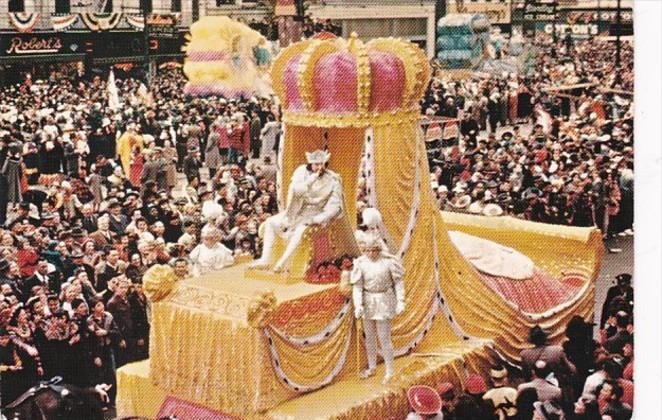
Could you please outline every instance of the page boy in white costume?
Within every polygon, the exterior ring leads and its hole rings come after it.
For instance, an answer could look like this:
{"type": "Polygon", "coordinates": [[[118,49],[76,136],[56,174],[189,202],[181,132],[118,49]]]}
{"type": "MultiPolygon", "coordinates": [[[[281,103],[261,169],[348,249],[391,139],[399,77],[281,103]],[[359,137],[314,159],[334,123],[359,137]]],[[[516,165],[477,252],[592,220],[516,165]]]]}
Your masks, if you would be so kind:
{"type": "Polygon", "coordinates": [[[189,256],[192,263],[192,272],[193,276],[198,276],[213,271],[219,270],[234,263],[234,258],[231,251],[226,247],[220,243],[221,235],[220,231],[214,227],[206,226],[202,229],[201,236],[201,243],[194,248],[189,256]]]}
{"type": "Polygon", "coordinates": [[[330,155],[329,151],[317,150],[311,153],[306,152],[307,165],[301,165],[293,173],[288,193],[287,205],[285,210],[267,219],[264,224],[264,245],[261,258],[251,264],[250,268],[267,268],[272,255],[275,241],[277,235],[285,239],[288,243],[284,252],[272,269],[277,272],[281,271],[300,243],[306,228],[313,225],[324,225],[341,214],[343,209],[342,186],[340,176],[327,168],[330,155]]]}
{"type": "Polygon", "coordinates": [[[361,375],[364,379],[373,375],[377,361],[377,338],[378,336],[385,366],[384,384],[393,376],[393,368],[394,352],[391,340],[391,319],[403,312],[405,308],[404,269],[400,261],[396,258],[383,252],[383,242],[379,236],[374,235],[365,241],[364,250],[364,255],[355,259],[350,281],[353,286],[352,293],[356,319],[363,317],[363,326],[366,338],[365,342],[368,361],[368,368],[361,375]]]}

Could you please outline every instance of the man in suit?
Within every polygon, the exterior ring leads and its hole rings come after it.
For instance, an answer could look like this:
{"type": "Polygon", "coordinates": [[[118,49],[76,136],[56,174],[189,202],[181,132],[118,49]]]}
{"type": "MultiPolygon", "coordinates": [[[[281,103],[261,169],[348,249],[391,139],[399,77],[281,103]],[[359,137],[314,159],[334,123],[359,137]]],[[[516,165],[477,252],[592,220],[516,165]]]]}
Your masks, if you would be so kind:
{"type": "Polygon", "coordinates": [[[518,386],[518,396],[524,390],[528,388],[533,388],[537,391],[538,397],[538,401],[542,402],[551,401],[559,403],[561,402],[561,388],[549,382],[545,379],[551,371],[544,360],[539,360],[534,363],[533,372],[533,379],[529,382],[523,383],[518,386]]]}
{"type": "Polygon", "coordinates": [[[548,333],[539,326],[537,325],[531,329],[529,336],[529,342],[535,346],[534,348],[522,350],[520,354],[525,377],[528,380],[535,363],[540,360],[544,361],[548,369],[554,373],[556,378],[562,383],[571,375],[575,373],[576,369],[574,365],[567,358],[565,352],[561,346],[547,345],[547,341],[548,333]]]}
{"type": "Polygon", "coordinates": [[[117,236],[112,232],[110,230],[110,219],[106,214],[97,220],[97,231],[89,235],[89,238],[92,239],[98,249],[103,249],[112,245],[114,236],[117,236]]]}
{"type": "Polygon", "coordinates": [[[36,271],[35,269],[34,275],[25,280],[22,291],[24,296],[27,297],[31,296],[32,287],[39,286],[44,287],[44,290],[49,290],[55,293],[59,293],[59,288],[57,288],[48,272],[48,263],[45,259],[38,260],[36,271]]]}
{"type": "Polygon", "coordinates": [[[133,355],[135,351],[135,333],[131,308],[128,300],[129,280],[124,276],[119,276],[114,293],[107,303],[107,310],[111,313],[120,333],[120,339],[118,344],[117,361],[117,367],[120,367],[132,361],[133,355]]]}
{"type": "Polygon", "coordinates": [[[627,273],[623,273],[616,276],[617,285],[613,286],[608,289],[608,293],[603,306],[601,315],[600,328],[604,328],[606,321],[611,315],[610,307],[615,298],[619,297],[623,297],[630,308],[630,314],[632,310],[634,299],[634,293],[631,284],[632,276],[627,273]]]}
{"type": "Polygon", "coordinates": [[[141,179],[143,186],[149,181],[151,181],[156,185],[158,181],[159,173],[164,169],[160,166],[159,161],[153,153],[154,152],[146,153],[146,161],[143,168],[143,173],[141,179]]]}
{"type": "Polygon", "coordinates": [[[627,312],[623,311],[619,311],[616,315],[616,333],[605,341],[604,347],[609,353],[616,354],[622,354],[624,345],[633,343],[633,335],[628,330],[628,326],[630,322],[630,318],[627,312]]]}
{"type": "Polygon", "coordinates": [[[107,288],[109,280],[119,275],[118,261],[119,263],[120,256],[118,251],[114,249],[110,249],[105,252],[106,256],[106,260],[103,267],[97,276],[96,290],[100,292],[104,291],[107,288]]]}
{"type": "Polygon", "coordinates": [[[128,222],[127,216],[121,213],[122,208],[121,204],[117,201],[110,202],[108,207],[109,213],[109,229],[114,233],[118,235],[125,233],[128,222]]]}
{"type": "Polygon", "coordinates": [[[83,217],[82,218],[82,226],[89,234],[97,231],[98,227],[97,228],[98,217],[94,214],[94,210],[91,204],[87,204],[83,205],[82,210],[83,217]]]}

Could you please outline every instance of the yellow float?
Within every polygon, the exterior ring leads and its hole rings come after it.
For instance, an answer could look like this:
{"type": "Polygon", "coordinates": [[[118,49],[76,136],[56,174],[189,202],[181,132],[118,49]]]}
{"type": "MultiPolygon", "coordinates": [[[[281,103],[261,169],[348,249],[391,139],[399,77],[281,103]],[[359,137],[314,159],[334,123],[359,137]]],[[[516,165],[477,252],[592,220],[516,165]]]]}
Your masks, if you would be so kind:
{"type": "Polygon", "coordinates": [[[235,417],[250,419],[403,419],[408,411],[406,389],[412,385],[451,382],[460,387],[469,372],[485,373],[497,359],[516,365],[530,328],[537,324],[550,332],[551,341],[561,341],[566,322],[576,313],[589,320],[593,315],[594,286],[603,250],[598,230],[538,224],[505,217],[487,217],[440,213],[433,202],[423,136],[419,127],[419,101],[429,81],[430,69],[426,56],[416,45],[397,39],[377,39],[364,43],[354,36],[350,39],[311,39],[291,45],[276,58],[271,72],[275,91],[283,103],[285,133],[279,156],[279,193],[286,190],[293,170],[306,160],[303,152],[326,147],[331,151],[330,168],[342,175],[346,210],[342,223],[311,233],[286,274],[272,275],[249,270],[244,263],[207,275],[178,282],[166,296],[155,290],[160,299],[153,302],[149,360],[122,367],[118,372],[118,414],[154,417],[167,396],[174,396],[235,417]],[[380,210],[390,250],[402,257],[406,272],[406,311],[394,319],[392,336],[397,355],[395,377],[386,385],[380,385],[381,373],[361,381],[356,372],[365,365],[362,338],[353,318],[350,299],[334,284],[318,285],[304,281],[320,234],[332,245],[326,253],[357,252],[344,224],[354,225],[356,182],[363,153],[368,161],[366,169],[368,203],[380,210]],[[510,281],[479,272],[452,242],[448,231],[456,231],[492,241],[522,253],[535,263],[534,277],[510,281]],[[542,297],[559,288],[571,291],[542,297]]]}

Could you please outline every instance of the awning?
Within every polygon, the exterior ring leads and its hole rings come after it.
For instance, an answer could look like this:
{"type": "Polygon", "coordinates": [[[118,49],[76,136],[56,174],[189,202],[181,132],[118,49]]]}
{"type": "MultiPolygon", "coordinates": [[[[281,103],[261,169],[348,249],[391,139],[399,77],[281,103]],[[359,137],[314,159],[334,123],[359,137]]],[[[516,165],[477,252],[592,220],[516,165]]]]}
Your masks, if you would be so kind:
{"type": "MultiPolygon", "coordinates": [[[[134,55],[130,56],[104,57],[93,58],[93,64],[96,65],[114,64],[125,63],[139,63],[144,61],[144,55],[134,55]]],[[[183,58],[185,54],[181,53],[175,53],[173,54],[150,54],[149,56],[150,60],[183,58]]]]}
{"type": "Polygon", "coordinates": [[[53,63],[72,62],[83,61],[85,57],[85,54],[35,54],[31,55],[4,56],[0,57],[0,64],[6,65],[13,64],[23,64],[46,63],[53,63]]]}

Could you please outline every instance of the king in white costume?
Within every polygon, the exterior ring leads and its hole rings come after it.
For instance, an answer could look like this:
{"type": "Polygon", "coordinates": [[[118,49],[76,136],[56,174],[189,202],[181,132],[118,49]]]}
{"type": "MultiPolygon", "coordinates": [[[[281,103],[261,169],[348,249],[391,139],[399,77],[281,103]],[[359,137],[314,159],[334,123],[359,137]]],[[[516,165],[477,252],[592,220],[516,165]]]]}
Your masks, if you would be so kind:
{"type": "Polygon", "coordinates": [[[399,259],[383,252],[383,243],[380,237],[374,236],[366,242],[364,248],[364,255],[355,259],[350,281],[352,285],[352,294],[356,318],[362,318],[365,335],[365,343],[368,361],[368,369],[362,373],[362,377],[366,378],[373,375],[377,361],[377,338],[378,336],[385,366],[384,384],[393,376],[393,368],[394,352],[391,340],[391,319],[403,312],[405,308],[404,269],[399,259]]]}
{"type": "Polygon", "coordinates": [[[219,230],[213,227],[207,226],[201,231],[201,243],[194,248],[191,252],[190,257],[192,264],[192,272],[193,276],[199,276],[210,272],[219,270],[234,263],[234,259],[232,251],[219,242],[221,235],[219,230]]]}
{"type": "Polygon", "coordinates": [[[283,254],[273,267],[273,271],[282,271],[291,256],[299,245],[306,229],[313,225],[324,225],[342,214],[343,207],[342,188],[341,180],[339,175],[327,169],[328,161],[331,155],[326,151],[319,150],[306,154],[308,164],[299,166],[293,173],[288,193],[287,205],[285,210],[267,219],[264,224],[264,243],[262,257],[251,264],[251,268],[268,268],[272,256],[275,240],[277,235],[283,238],[288,242],[283,254]]]}

